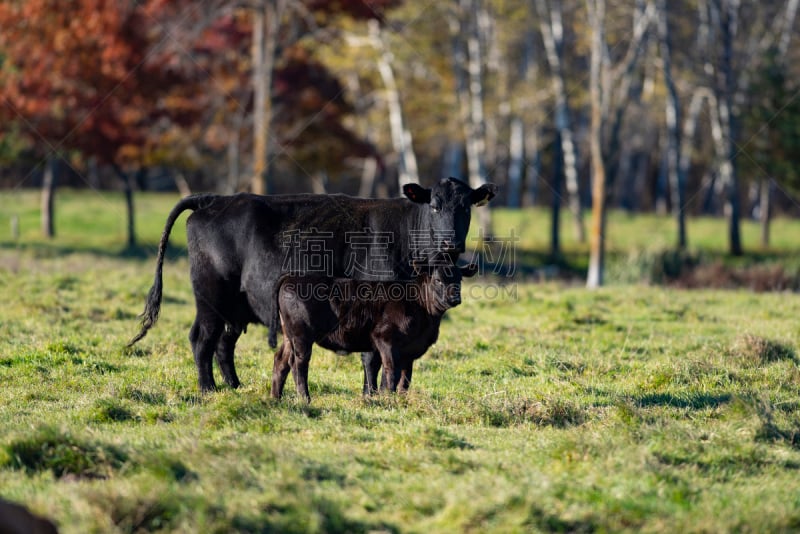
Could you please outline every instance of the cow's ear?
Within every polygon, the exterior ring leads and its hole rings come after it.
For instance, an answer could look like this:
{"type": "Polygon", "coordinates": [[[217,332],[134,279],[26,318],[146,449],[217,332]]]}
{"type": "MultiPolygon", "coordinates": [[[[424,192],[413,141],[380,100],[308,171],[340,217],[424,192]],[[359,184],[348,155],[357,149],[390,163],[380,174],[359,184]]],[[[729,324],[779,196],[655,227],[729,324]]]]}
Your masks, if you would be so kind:
{"type": "Polygon", "coordinates": [[[403,186],[403,192],[405,196],[415,203],[425,204],[429,204],[431,199],[431,190],[422,187],[418,184],[410,183],[403,186]]]}
{"type": "Polygon", "coordinates": [[[478,273],[479,269],[478,265],[474,263],[461,267],[460,268],[462,276],[468,278],[473,276],[478,273]]]}
{"type": "Polygon", "coordinates": [[[472,191],[470,198],[472,204],[476,206],[482,206],[488,203],[495,195],[498,187],[492,183],[487,183],[482,185],[478,188],[472,191]]]}
{"type": "Polygon", "coordinates": [[[413,271],[414,276],[417,276],[423,273],[425,268],[426,268],[427,264],[425,260],[419,258],[411,259],[411,264],[413,271]]]}

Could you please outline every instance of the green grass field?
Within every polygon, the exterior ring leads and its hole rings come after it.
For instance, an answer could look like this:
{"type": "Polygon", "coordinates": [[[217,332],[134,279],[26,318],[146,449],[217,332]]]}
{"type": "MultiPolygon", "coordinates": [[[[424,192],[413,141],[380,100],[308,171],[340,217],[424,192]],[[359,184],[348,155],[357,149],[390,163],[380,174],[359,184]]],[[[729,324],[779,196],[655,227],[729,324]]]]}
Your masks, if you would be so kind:
{"type": "MultiPolygon", "coordinates": [[[[683,291],[654,286],[618,284],[593,292],[574,285],[474,278],[466,286],[464,304],[448,313],[438,342],[416,365],[411,394],[362,399],[360,359],[315,349],[310,374],[312,404],[304,407],[290,386],[282,402],[269,400],[272,355],[264,328],[253,326],[239,341],[236,361],[243,387],[200,396],[187,336],[194,315],[182,221],[173,232],[174,248],[165,267],[165,298],[159,323],[133,350],[125,350],[153,276],[155,243],[175,196],[146,194],[137,199],[140,249],[124,250],[124,207],[118,194],[64,192],[57,198],[57,237],[52,243],[39,239],[36,193],[0,193],[0,422],[0,497],[24,504],[57,522],[62,532],[622,532],[787,532],[800,530],[800,373],[798,363],[800,300],[796,294],[701,290],[683,291]],[[13,241],[7,230],[11,213],[20,217],[21,239],[13,241]]],[[[612,214],[609,243],[619,255],[671,243],[671,220],[612,214]]],[[[498,234],[514,228],[524,249],[543,251],[547,244],[547,212],[497,212],[498,234]]],[[[689,221],[693,246],[724,257],[724,223],[707,219],[689,221]]],[[[775,248],[761,255],[788,259],[800,246],[798,221],[778,221],[774,227],[775,248]]],[[[745,247],[754,252],[755,227],[745,225],[745,247]]],[[[582,254],[565,224],[566,252],[582,254]]]]}

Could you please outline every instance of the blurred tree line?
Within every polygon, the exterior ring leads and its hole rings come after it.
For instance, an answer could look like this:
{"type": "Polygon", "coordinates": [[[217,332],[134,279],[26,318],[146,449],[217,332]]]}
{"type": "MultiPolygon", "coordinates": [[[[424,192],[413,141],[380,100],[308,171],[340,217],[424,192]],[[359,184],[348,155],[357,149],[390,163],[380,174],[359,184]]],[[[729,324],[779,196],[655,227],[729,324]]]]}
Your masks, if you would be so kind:
{"type": "MultiPolygon", "coordinates": [[[[777,210],[798,212],[790,194],[800,188],[800,53],[796,45],[798,0],[582,0],[450,0],[439,2],[403,0],[69,0],[1,0],[0,13],[0,186],[41,187],[52,192],[56,184],[126,190],[132,222],[133,190],[174,189],[278,193],[314,191],[391,197],[405,181],[429,182],[447,176],[501,184],[501,202],[511,207],[550,205],[554,222],[568,215],[580,240],[603,237],[605,207],[672,213],[676,220],[676,246],[687,247],[686,214],[725,214],[729,220],[731,253],[740,254],[739,219],[747,215],[763,220],[762,241],[767,244],[769,215],[777,210]],[[584,211],[597,215],[587,233],[584,211]]],[[[557,223],[550,228],[552,254],[561,251],[557,223]]],[[[480,210],[479,223],[490,236],[489,210],[480,210]]],[[[53,205],[44,194],[43,214],[53,205]]],[[[130,222],[130,243],[136,238],[130,222]]]]}

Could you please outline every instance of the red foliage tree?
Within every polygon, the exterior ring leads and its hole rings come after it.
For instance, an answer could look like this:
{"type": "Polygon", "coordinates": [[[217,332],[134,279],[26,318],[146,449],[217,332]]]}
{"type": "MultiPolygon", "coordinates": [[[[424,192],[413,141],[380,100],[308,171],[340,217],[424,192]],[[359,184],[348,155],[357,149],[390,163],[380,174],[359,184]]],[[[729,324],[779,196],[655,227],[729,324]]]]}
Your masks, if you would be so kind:
{"type": "Polygon", "coordinates": [[[124,2],[113,0],[74,0],[67,3],[56,0],[28,0],[0,3],[0,47],[4,60],[0,75],[2,106],[0,113],[4,119],[23,123],[39,154],[51,159],[67,152],[78,152],[84,156],[112,166],[124,181],[129,210],[129,246],[135,243],[130,177],[125,168],[138,165],[156,126],[165,120],[175,124],[187,124],[198,119],[200,110],[207,106],[205,94],[197,84],[196,69],[186,69],[177,52],[164,44],[174,38],[163,21],[181,4],[191,10],[190,2],[167,2],[163,0],[124,2]]]}
{"type": "MultiPolygon", "coordinates": [[[[187,145],[200,144],[213,151],[243,130],[242,120],[234,121],[230,117],[252,112],[250,76],[251,17],[241,3],[225,0],[194,2],[187,0],[144,0],[133,2],[118,0],[30,0],[0,2],[0,118],[4,124],[20,123],[40,156],[53,159],[69,152],[112,166],[123,180],[129,207],[129,244],[134,244],[131,170],[150,163],[175,163],[187,145]]],[[[289,3],[293,23],[281,26],[272,99],[279,107],[278,123],[272,124],[278,145],[309,165],[330,168],[349,154],[365,154],[372,149],[343,126],[341,121],[350,108],[344,100],[338,80],[297,42],[333,24],[341,14],[359,18],[381,18],[384,11],[398,0],[343,1],[296,0],[289,3]]]]}
{"type": "Polygon", "coordinates": [[[104,163],[121,165],[126,163],[126,149],[144,146],[150,126],[163,118],[179,122],[192,121],[204,104],[202,94],[192,87],[191,74],[176,68],[175,54],[159,50],[161,42],[169,37],[153,30],[159,17],[158,7],[165,3],[160,1],[130,3],[111,0],[76,0],[66,4],[57,0],[28,0],[24,2],[0,4],[0,47],[7,61],[2,71],[3,103],[6,113],[24,120],[34,138],[43,141],[47,151],[78,150],[87,156],[94,156],[104,163]]]}

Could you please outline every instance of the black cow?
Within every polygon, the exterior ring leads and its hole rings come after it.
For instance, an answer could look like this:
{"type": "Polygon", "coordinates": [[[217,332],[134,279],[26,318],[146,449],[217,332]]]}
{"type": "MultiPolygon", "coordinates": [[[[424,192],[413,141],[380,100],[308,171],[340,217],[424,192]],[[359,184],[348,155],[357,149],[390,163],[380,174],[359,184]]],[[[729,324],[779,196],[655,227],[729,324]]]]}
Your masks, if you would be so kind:
{"type": "Polygon", "coordinates": [[[386,389],[407,391],[411,380],[413,364],[437,340],[442,317],[447,310],[461,304],[460,289],[462,276],[469,277],[477,272],[477,266],[457,267],[450,265],[447,256],[444,261],[424,269],[414,280],[383,282],[312,276],[283,276],[279,282],[278,305],[284,340],[275,355],[271,395],[280,399],[290,368],[294,378],[298,394],[308,402],[310,398],[308,387],[308,369],[313,344],[341,353],[379,351],[384,371],[386,389]]]}
{"type": "MultiPolygon", "coordinates": [[[[157,320],[162,296],[162,268],[169,235],[178,216],[185,210],[195,211],[187,220],[187,241],[191,280],[196,302],[196,317],[189,334],[202,392],[215,390],[211,364],[215,356],[225,382],[235,389],[239,384],[234,365],[234,345],[249,323],[259,323],[270,327],[269,344],[275,348],[277,339],[276,282],[285,271],[378,280],[410,279],[413,275],[412,260],[436,250],[448,253],[454,261],[464,249],[471,216],[470,206],[485,204],[495,195],[495,184],[486,184],[474,189],[454,178],[438,181],[430,190],[413,183],[403,187],[406,198],[377,200],[338,195],[286,195],[264,196],[241,194],[230,196],[196,195],[180,200],[168,215],[159,246],[154,282],[148,293],[140,331],[131,341],[131,345],[144,337],[157,320]]],[[[364,353],[364,393],[376,391],[380,359],[364,353]]]]}

